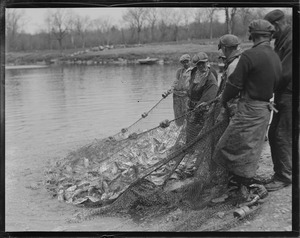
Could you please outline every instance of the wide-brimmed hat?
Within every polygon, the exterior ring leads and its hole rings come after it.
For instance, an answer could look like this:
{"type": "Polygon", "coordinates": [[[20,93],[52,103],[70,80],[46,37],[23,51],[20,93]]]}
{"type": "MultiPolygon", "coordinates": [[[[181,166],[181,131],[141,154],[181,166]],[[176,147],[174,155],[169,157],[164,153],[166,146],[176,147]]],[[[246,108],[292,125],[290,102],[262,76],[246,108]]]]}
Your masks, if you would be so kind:
{"type": "Polygon", "coordinates": [[[229,47],[231,47],[236,46],[240,44],[240,42],[237,36],[231,34],[227,34],[225,35],[224,35],[219,39],[218,50],[220,50],[222,46],[229,47]]]}
{"type": "Polygon", "coordinates": [[[181,62],[186,61],[190,61],[190,55],[186,54],[185,54],[181,56],[179,60],[181,62]]]}
{"type": "Polygon", "coordinates": [[[206,62],[208,61],[208,57],[206,53],[202,52],[201,52],[197,53],[197,54],[193,56],[192,61],[195,65],[196,64],[200,62],[206,62]]]}
{"type": "Polygon", "coordinates": [[[278,10],[274,10],[270,12],[267,14],[266,15],[264,18],[264,20],[266,20],[270,22],[272,24],[276,21],[280,20],[284,17],[284,13],[281,10],[277,9],[278,10]]]}

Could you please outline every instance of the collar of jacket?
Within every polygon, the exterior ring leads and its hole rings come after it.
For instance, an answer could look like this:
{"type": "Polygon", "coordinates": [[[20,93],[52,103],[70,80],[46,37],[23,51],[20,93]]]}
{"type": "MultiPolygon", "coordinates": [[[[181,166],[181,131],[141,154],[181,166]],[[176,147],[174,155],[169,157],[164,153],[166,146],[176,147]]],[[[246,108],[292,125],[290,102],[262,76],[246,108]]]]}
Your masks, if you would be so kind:
{"type": "Polygon", "coordinates": [[[280,50],[283,45],[286,41],[286,40],[290,35],[290,34],[292,31],[291,27],[289,24],[282,32],[279,38],[275,40],[275,44],[274,42],[275,47],[275,51],[276,51],[280,50]]]}
{"type": "Polygon", "coordinates": [[[233,51],[226,61],[225,62],[224,69],[227,69],[230,64],[237,58],[242,54],[242,50],[240,49],[236,49],[238,50],[233,51]]]}
{"type": "Polygon", "coordinates": [[[265,40],[261,41],[253,45],[252,48],[254,48],[260,45],[266,45],[270,46],[270,41],[268,40],[265,40]]]}

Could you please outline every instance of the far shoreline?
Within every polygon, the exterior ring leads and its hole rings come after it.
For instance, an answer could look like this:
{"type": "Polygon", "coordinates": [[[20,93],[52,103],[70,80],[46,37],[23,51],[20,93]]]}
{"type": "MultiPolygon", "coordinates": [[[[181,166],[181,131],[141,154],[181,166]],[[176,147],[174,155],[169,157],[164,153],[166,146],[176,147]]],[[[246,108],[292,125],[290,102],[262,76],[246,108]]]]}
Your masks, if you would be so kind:
{"type": "MultiPolygon", "coordinates": [[[[57,50],[29,51],[23,52],[6,52],[5,57],[7,67],[28,65],[45,66],[53,64],[84,65],[95,65],[99,64],[102,65],[106,64],[123,65],[139,64],[137,60],[148,58],[158,58],[157,64],[177,64],[179,57],[183,54],[190,54],[192,56],[199,52],[203,52],[207,53],[210,62],[215,64],[222,63],[219,59],[220,53],[217,48],[217,40],[212,41],[206,40],[205,41],[196,43],[194,42],[172,43],[156,44],[134,45],[130,45],[126,47],[116,46],[108,49],[98,50],[101,48],[72,49],[68,49],[61,52],[57,50]]],[[[250,42],[241,43],[241,48],[245,49],[250,47],[250,42]]]]}

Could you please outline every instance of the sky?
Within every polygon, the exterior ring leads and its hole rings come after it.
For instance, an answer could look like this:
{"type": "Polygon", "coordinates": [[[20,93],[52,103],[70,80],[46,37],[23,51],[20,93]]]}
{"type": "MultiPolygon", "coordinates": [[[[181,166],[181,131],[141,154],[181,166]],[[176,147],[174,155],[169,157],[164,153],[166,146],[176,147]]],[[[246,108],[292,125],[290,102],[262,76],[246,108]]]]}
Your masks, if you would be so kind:
{"type": "MultiPolygon", "coordinates": [[[[110,8],[104,7],[106,8],[71,8],[74,13],[83,16],[89,16],[91,20],[92,19],[95,19],[101,17],[108,17],[112,20],[113,24],[118,24],[120,21],[122,17],[123,12],[127,9],[125,8],[110,8]]],[[[44,24],[44,19],[49,8],[24,8],[20,9],[17,9],[24,12],[25,23],[23,29],[26,32],[33,34],[43,28],[44,24]]]]}

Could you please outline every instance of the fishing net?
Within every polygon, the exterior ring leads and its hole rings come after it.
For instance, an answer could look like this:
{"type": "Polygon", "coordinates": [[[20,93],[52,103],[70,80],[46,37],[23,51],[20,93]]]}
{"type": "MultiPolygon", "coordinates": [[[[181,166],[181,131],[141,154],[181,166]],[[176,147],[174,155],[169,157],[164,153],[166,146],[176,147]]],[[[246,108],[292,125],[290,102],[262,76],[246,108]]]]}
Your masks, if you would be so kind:
{"type": "MultiPolygon", "coordinates": [[[[134,210],[136,215],[143,216],[160,212],[168,212],[168,208],[172,209],[180,204],[184,207],[194,209],[202,209],[211,203],[212,199],[222,195],[227,189],[228,176],[224,168],[212,162],[212,157],[216,144],[228,125],[230,116],[234,109],[234,104],[226,112],[221,112],[220,96],[208,102],[200,104],[193,110],[188,111],[182,116],[185,120],[182,126],[176,126],[174,115],[172,120],[164,120],[162,111],[169,110],[171,118],[173,114],[171,103],[173,97],[169,96],[161,99],[148,111],[142,114],[140,118],[130,126],[122,129],[116,135],[100,140],[96,140],[90,144],[80,148],[53,162],[46,170],[46,187],[51,194],[59,200],[76,205],[93,206],[101,207],[89,210],[87,214],[81,216],[81,218],[109,212],[126,210],[128,213],[134,210]],[[157,124],[152,124],[158,117],[157,124]]],[[[214,213],[206,214],[206,219],[214,213]]]]}

